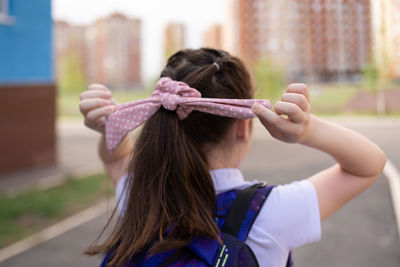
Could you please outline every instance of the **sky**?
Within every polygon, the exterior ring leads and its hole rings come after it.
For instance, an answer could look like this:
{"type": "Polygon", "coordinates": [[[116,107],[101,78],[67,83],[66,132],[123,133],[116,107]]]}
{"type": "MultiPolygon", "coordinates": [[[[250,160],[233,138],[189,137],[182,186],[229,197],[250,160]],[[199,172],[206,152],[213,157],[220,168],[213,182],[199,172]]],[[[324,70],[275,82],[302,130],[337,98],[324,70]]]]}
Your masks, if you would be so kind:
{"type": "Polygon", "coordinates": [[[66,21],[76,25],[89,24],[102,17],[114,12],[120,12],[131,17],[142,19],[142,39],[141,43],[142,53],[142,75],[145,80],[151,79],[159,75],[164,60],[163,49],[163,32],[165,24],[170,21],[185,23],[186,29],[186,38],[185,47],[197,48],[202,46],[203,33],[209,25],[217,23],[222,23],[224,16],[224,6],[225,0],[137,0],[53,0],[52,14],[54,19],[66,21]]]}

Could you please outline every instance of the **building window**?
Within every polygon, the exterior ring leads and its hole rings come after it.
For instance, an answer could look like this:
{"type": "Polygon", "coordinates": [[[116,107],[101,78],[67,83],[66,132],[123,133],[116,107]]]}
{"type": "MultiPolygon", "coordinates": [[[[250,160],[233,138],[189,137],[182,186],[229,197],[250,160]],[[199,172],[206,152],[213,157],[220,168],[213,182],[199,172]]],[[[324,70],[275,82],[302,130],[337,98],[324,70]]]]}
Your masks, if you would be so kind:
{"type": "Polygon", "coordinates": [[[9,25],[13,24],[14,20],[14,19],[11,15],[10,17],[9,8],[9,2],[12,0],[0,0],[0,24],[4,24],[9,25]]]}

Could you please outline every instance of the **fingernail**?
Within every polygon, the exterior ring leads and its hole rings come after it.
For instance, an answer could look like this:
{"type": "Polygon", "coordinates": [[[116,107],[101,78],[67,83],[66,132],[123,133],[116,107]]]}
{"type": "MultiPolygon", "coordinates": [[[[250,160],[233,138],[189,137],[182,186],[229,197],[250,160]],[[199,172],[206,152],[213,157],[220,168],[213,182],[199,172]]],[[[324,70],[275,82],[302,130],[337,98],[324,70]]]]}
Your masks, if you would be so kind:
{"type": "Polygon", "coordinates": [[[111,100],[107,100],[106,103],[110,105],[114,104],[113,103],[111,100]]]}

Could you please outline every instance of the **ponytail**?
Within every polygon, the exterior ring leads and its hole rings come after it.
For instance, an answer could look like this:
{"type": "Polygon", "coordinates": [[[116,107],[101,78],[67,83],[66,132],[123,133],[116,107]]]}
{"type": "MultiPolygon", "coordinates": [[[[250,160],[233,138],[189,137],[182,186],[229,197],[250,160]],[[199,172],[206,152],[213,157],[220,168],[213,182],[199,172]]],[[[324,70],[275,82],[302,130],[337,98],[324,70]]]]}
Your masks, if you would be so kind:
{"type": "Polygon", "coordinates": [[[168,250],[182,248],[191,242],[193,238],[199,235],[219,238],[219,230],[213,219],[213,209],[215,202],[215,191],[210,175],[206,156],[202,151],[185,132],[182,123],[174,112],[162,108],[146,122],[135,144],[135,148],[130,166],[127,185],[130,189],[130,193],[126,203],[127,209],[118,226],[117,235],[110,244],[110,248],[115,247],[113,258],[109,265],[119,266],[128,261],[130,257],[148,247],[151,254],[168,250]]]}

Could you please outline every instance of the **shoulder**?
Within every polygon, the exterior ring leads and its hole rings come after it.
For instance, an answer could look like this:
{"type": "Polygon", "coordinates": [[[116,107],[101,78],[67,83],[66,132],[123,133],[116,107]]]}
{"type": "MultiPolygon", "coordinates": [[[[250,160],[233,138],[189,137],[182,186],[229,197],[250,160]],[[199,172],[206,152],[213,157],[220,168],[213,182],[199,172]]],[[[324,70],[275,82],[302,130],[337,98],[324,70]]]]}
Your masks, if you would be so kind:
{"type": "MultiPolygon", "coordinates": [[[[297,181],[288,184],[275,186],[271,193],[267,202],[265,206],[271,208],[283,208],[283,209],[291,212],[295,211],[297,207],[301,206],[311,208],[318,204],[318,200],[316,191],[313,185],[309,181],[305,180],[297,181]]],[[[283,211],[279,213],[286,214],[283,211]]]]}
{"type": "Polygon", "coordinates": [[[319,211],[317,195],[314,186],[306,180],[293,182],[289,184],[276,186],[271,192],[267,200],[262,207],[257,217],[249,234],[249,238],[257,239],[262,233],[269,238],[273,238],[283,248],[290,249],[316,241],[320,239],[321,232],[319,211]],[[257,235],[252,234],[257,233],[257,235]]]}

